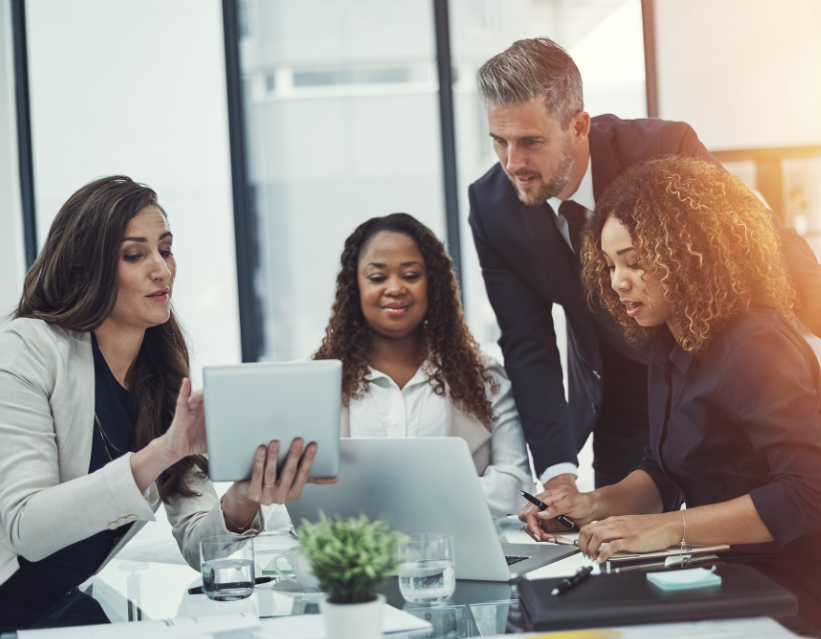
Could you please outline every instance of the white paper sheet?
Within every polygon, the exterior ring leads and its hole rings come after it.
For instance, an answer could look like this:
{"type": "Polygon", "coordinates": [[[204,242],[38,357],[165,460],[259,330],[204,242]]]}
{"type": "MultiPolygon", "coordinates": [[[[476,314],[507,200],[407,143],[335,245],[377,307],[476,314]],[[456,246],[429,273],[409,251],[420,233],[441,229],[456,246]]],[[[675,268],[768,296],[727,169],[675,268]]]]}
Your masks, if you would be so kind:
{"type": "MultiPolygon", "coordinates": [[[[323,639],[327,638],[324,622],[322,615],[298,615],[293,616],[265,619],[260,620],[261,629],[253,633],[254,639],[281,639],[285,637],[289,639],[323,639]]],[[[415,616],[386,604],[384,608],[383,623],[383,633],[397,632],[428,629],[432,627],[430,623],[415,616]]]]}
{"type": "Polygon", "coordinates": [[[131,541],[116,555],[116,559],[134,561],[151,562],[180,565],[188,565],[181,553],[175,539],[170,536],[166,539],[135,539],[131,541]]]}
{"type": "Polygon", "coordinates": [[[152,621],[95,625],[48,629],[18,631],[18,639],[191,639],[211,636],[215,633],[233,630],[251,629],[259,626],[259,619],[255,614],[245,613],[203,617],[183,617],[160,621],[152,621]]]}
{"type": "MultiPolygon", "coordinates": [[[[770,618],[756,618],[750,619],[708,621],[688,623],[662,624],[611,628],[554,632],[529,633],[521,635],[522,639],[550,639],[557,637],[564,639],[734,639],[789,639],[799,637],[770,618]]],[[[509,639],[510,635],[496,635],[485,639],[509,639]]]]}

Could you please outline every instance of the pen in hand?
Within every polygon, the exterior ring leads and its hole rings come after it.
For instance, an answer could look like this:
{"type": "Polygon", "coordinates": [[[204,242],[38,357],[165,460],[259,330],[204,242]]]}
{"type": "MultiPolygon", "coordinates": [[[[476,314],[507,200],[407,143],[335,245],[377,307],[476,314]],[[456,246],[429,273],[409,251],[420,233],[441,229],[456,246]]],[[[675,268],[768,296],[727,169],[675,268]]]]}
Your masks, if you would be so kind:
{"type": "MultiPolygon", "coordinates": [[[[273,581],[278,580],[278,577],[264,576],[255,578],[255,585],[264,584],[273,581]]],[[[203,586],[199,586],[188,590],[188,595],[204,594],[203,586]]],[[[222,584],[224,588],[227,584],[222,584]]]]}
{"type": "MultiPolygon", "coordinates": [[[[520,494],[528,501],[538,507],[541,512],[548,508],[548,505],[532,495],[522,490],[519,490],[520,494]]],[[[564,515],[559,515],[553,519],[555,519],[567,527],[573,532],[580,532],[580,529],[578,525],[564,515]]]]}
{"type": "Polygon", "coordinates": [[[585,567],[580,567],[572,577],[563,579],[552,591],[551,594],[555,596],[563,593],[571,589],[586,579],[592,573],[593,567],[591,566],[583,566],[585,567]]]}

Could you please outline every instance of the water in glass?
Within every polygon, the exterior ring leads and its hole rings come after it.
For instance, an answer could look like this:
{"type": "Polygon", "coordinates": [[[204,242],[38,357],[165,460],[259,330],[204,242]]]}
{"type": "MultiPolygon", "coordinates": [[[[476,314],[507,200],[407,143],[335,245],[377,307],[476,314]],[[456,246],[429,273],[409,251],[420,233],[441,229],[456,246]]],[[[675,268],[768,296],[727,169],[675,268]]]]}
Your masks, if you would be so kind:
{"type": "Polygon", "coordinates": [[[442,559],[408,561],[399,566],[399,583],[402,596],[409,602],[428,602],[432,603],[444,601],[452,595],[455,589],[455,572],[452,560],[442,559]]]}
{"type": "Polygon", "coordinates": [[[252,594],[255,586],[254,575],[254,559],[240,559],[230,558],[209,560],[202,563],[203,590],[209,598],[219,601],[231,601],[246,598],[252,594]]]}

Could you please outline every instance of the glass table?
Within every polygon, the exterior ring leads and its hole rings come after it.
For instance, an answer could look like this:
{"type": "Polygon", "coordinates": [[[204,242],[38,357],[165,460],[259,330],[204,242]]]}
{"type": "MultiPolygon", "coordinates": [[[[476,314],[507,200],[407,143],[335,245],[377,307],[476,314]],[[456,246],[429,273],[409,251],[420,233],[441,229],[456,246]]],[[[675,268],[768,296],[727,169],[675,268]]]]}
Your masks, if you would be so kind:
{"type": "MultiPolygon", "coordinates": [[[[134,622],[194,616],[251,612],[262,618],[302,614],[319,614],[318,596],[294,590],[288,581],[277,581],[257,586],[253,595],[245,600],[230,602],[215,602],[200,594],[190,595],[187,590],[202,584],[200,574],[186,564],[166,562],[173,560],[175,542],[168,531],[167,538],[137,541],[147,545],[143,553],[129,552],[130,544],[98,574],[64,597],[37,626],[43,628],[111,622],[134,622]]],[[[405,602],[399,590],[397,578],[386,580],[381,589],[389,604],[430,622],[433,627],[431,631],[418,631],[404,636],[415,639],[470,637],[523,632],[523,624],[515,584],[471,581],[459,581],[451,599],[437,606],[425,606],[405,602]]],[[[275,555],[297,544],[289,533],[263,534],[255,540],[256,567],[258,577],[275,555]]],[[[572,575],[578,567],[589,563],[579,553],[529,574],[530,578],[572,575]]],[[[517,520],[509,519],[499,523],[500,538],[511,543],[532,543],[517,520]]]]}
{"type": "MultiPolygon", "coordinates": [[[[246,612],[264,618],[319,613],[318,596],[291,587],[289,580],[258,585],[250,598],[233,602],[215,602],[201,594],[189,595],[188,589],[202,584],[200,574],[187,565],[168,563],[174,542],[170,538],[153,540],[153,550],[142,554],[123,551],[97,575],[64,597],[37,627],[45,628],[113,622],[135,622],[183,617],[195,617],[246,612]]],[[[428,621],[432,626],[431,630],[385,635],[397,639],[449,639],[521,633],[525,631],[515,583],[500,583],[457,580],[456,590],[450,600],[435,606],[426,606],[405,602],[399,590],[397,578],[391,578],[384,583],[381,590],[390,605],[428,621]]],[[[265,534],[255,540],[257,576],[275,555],[297,544],[292,535],[284,534],[265,534]]],[[[577,568],[591,563],[578,553],[528,574],[526,578],[534,579],[572,575],[577,568]]],[[[500,538],[511,543],[530,543],[518,522],[512,519],[500,524],[500,538]]]]}

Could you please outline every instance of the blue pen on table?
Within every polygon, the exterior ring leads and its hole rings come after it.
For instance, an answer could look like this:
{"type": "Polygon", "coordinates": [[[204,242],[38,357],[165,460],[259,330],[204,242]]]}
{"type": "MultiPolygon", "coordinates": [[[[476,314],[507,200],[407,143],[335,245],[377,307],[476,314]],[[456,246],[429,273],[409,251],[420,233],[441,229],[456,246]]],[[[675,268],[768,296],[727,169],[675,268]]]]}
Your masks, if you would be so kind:
{"type": "MultiPolygon", "coordinates": [[[[519,490],[520,494],[528,501],[538,507],[541,512],[548,508],[548,505],[532,495],[522,490],[519,490]]],[[[567,527],[573,532],[579,532],[580,530],[578,525],[564,515],[559,515],[553,519],[555,519],[567,527]]]]}
{"type": "Polygon", "coordinates": [[[592,572],[593,568],[592,566],[583,566],[585,567],[580,567],[572,577],[563,579],[552,591],[551,594],[555,596],[563,593],[571,589],[589,577],[592,572]]]}

